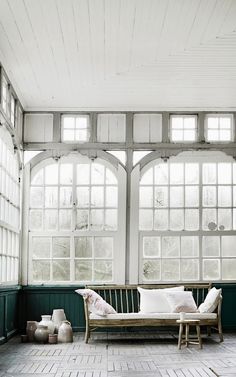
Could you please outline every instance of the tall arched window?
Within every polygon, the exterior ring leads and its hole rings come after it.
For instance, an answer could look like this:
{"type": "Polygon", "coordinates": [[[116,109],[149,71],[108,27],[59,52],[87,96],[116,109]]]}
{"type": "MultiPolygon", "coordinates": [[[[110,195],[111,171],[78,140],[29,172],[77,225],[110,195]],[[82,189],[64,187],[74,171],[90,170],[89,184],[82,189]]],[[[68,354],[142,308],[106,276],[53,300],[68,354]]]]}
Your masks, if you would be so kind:
{"type": "Polygon", "coordinates": [[[14,150],[14,146],[10,135],[8,131],[2,127],[0,129],[0,284],[18,283],[19,255],[19,243],[20,221],[20,184],[19,177],[20,179],[19,163],[17,154],[14,150]]]}
{"type": "MultiPolygon", "coordinates": [[[[119,275],[119,249],[118,242],[120,235],[125,239],[124,228],[121,221],[125,198],[125,182],[122,178],[124,172],[120,165],[116,168],[109,163],[100,159],[92,161],[86,157],[78,155],[77,157],[63,157],[57,162],[52,159],[46,160],[33,168],[31,174],[29,222],[29,236],[30,263],[32,267],[30,269],[29,280],[34,283],[39,282],[47,283],[54,282],[59,283],[68,282],[112,282],[123,279],[123,274],[119,275]]],[[[122,242],[120,256],[122,260],[124,253],[124,247],[122,242]]]]}
{"type": "Polygon", "coordinates": [[[140,260],[139,267],[139,280],[144,282],[157,281],[207,281],[236,280],[236,250],[234,246],[236,242],[236,164],[232,158],[221,153],[211,152],[206,153],[196,152],[194,153],[184,153],[165,162],[161,158],[153,161],[144,167],[140,172],[139,187],[139,220],[138,224],[140,260]]]}

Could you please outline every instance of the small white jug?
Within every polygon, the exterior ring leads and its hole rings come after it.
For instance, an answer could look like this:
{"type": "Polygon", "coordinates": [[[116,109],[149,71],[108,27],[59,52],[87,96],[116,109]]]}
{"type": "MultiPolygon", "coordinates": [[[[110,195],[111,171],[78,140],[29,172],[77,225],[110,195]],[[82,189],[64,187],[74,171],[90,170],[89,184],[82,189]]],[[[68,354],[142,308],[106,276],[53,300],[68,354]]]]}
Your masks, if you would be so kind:
{"type": "Polygon", "coordinates": [[[69,321],[62,321],[61,325],[59,326],[58,333],[58,343],[68,343],[73,342],[73,333],[71,325],[69,321]]]}

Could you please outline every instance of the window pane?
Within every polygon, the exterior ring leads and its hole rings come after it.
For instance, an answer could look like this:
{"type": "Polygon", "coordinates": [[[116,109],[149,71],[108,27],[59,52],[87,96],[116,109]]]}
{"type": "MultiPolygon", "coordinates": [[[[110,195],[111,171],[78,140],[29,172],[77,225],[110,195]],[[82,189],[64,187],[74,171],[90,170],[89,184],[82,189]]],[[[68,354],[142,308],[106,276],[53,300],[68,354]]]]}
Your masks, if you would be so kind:
{"type": "Polygon", "coordinates": [[[42,237],[33,237],[32,240],[32,254],[33,258],[50,258],[50,251],[51,245],[50,238],[42,237]]]}
{"type": "Polygon", "coordinates": [[[199,279],[199,264],[198,260],[190,259],[185,259],[181,261],[181,275],[183,280],[190,281],[195,281],[199,279]]]}
{"type": "Polygon", "coordinates": [[[173,184],[183,184],[184,182],[184,171],[183,167],[184,167],[183,163],[171,163],[170,166],[170,183],[173,184]]]}
{"type": "Polygon", "coordinates": [[[220,278],[220,260],[218,259],[207,259],[203,260],[203,279],[206,280],[219,280],[220,278]]]}
{"type": "Polygon", "coordinates": [[[77,187],[77,206],[81,208],[84,208],[89,207],[89,187],[77,187]]]}
{"type": "Polygon", "coordinates": [[[54,239],[53,237],[52,252],[52,256],[56,258],[56,257],[61,258],[70,257],[70,238],[59,237],[55,237],[54,239]]]}
{"type": "Polygon", "coordinates": [[[162,257],[169,258],[180,256],[180,241],[179,237],[162,237],[162,257]]]}
{"type": "Polygon", "coordinates": [[[65,260],[53,260],[52,263],[52,268],[53,280],[58,281],[69,281],[70,279],[70,262],[71,261],[63,259],[65,260]]]}
{"type": "Polygon", "coordinates": [[[52,165],[50,165],[46,166],[45,171],[45,184],[53,184],[57,185],[58,183],[58,165],[54,164],[52,165]]]}
{"type": "Polygon", "coordinates": [[[108,207],[117,207],[118,205],[118,191],[117,187],[106,187],[106,197],[105,206],[108,207]]]}
{"type": "Polygon", "coordinates": [[[101,166],[103,165],[93,163],[91,166],[91,183],[94,184],[104,184],[104,166],[101,166]]]}
{"type": "Polygon", "coordinates": [[[170,229],[173,230],[183,230],[184,228],[184,211],[180,209],[176,209],[178,210],[170,210],[170,229]]]}
{"type": "Polygon", "coordinates": [[[199,210],[191,209],[186,209],[185,212],[185,230],[192,231],[200,230],[199,229],[199,210]]]}
{"type": "Polygon", "coordinates": [[[82,184],[80,185],[87,184],[90,182],[90,165],[88,164],[77,164],[77,184],[82,184]]]}
{"type": "Polygon", "coordinates": [[[146,172],[144,173],[140,181],[140,185],[149,185],[153,184],[153,168],[151,168],[146,172]]]}
{"type": "Polygon", "coordinates": [[[203,184],[212,184],[216,183],[216,164],[214,163],[205,163],[201,166],[203,166],[203,184]]]}
{"type": "Polygon", "coordinates": [[[232,228],[232,214],[231,209],[218,209],[218,226],[219,230],[231,230],[232,228]]]}
{"type": "Polygon", "coordinates": [[[103,207],[104,205],[104,188],[102,187],[92,187],[91,190],[91,207],[103,207]]]}
{"type": "Polygon", "coordinates": [[[94,277],[95,281],[112,281],[112,262],[110,261],[103,261],[95,260],[94,263],[94,277]]]}
{"type": "Polygon", "coordinates": [[[90,213],[90,226],[91,230],[102,230],[103,228],[103,217],[104,211],[100,209],[96,210],[91,210],[90,213]]]}
{"type": "Polygon", "coordinates": [[[88,260],[75,260],[75,280],[80,281],[92,281],[92,261],[88,260]]]}
{"type": "Polygon", "coordinates": [[[60,207],[71,207],[72,205],[72,188],[70,187],[60,187],[60,207]]]}
{"type": "Polygon", "coordinates": [[[206,207],[215,207],[216,205],[216,187],[214,186],[204,186],[203,189],[203,206],[206,207]]]}
{"type": "Polygon", "coordinates": [[[139,226],[140,230],[152,230],[153,226],[153,211],[151,210],[140,210],[139,213],[139,226]]]}
{"type": "Polygon", "coordinates": [[[232,167],[231,163],[219,163],[218,166],[218,183],[221,184],[231,184],[232,182],[232,167]]]}
{"type": "Polygon", "coordinates": [[[168,225],[168,210],[155,210],[154,213],[154,229],[157,230],[167,230],[169,226],[168,225]]]}
{"type": "Polygon", "coordinates": [[[45,207],[48,208],[56,208],[58,205],[58,188],[56,187],[45,187],[45,207]]]}
{"type": "Polygon", "coordinates": [[[75,238],[75,257],[82,258],[92,258],[92,238],[90,237],[77,237],[79,238],[75,238]]]}
{"type": "Polygon", "coordinates": [[[236,236],[223,236],[222,239],[222,256],[227,257],[236,257],[236,246],[235,248],[236,242],[236,236]]]}
{"type": "Polygon", "coordinates": [[[183,207],[184,203],[183,187],[170,187],[170,207],[183,207]]]}
{"type": "Polygon", "coordinates": [[[161,246],[160,245],[160,237],[144,237],[143,240],[143,256],[146,257],[160,257],[161,246]]]}
{"type": "Polygon", "coordinates": [[[214,236],[204,236],[203,239],[203,256],[210,257],[215,256],[213,257],[220,256],[220,237],[214,236]]]}
{"type": "Polygon", "coordinates": [[[57,228],[58,215],[58,211],[56,210],[45,210],[44,215],[44,229],[47,230],[56,230],[57,228]]]}
{"type": "Polygon", "coordinates": [[[50,280],[50,261],[34,260],[33,261],[33,280],[36,281],[46,281],[50,280]]]}
{"type": "Polygon", "coordinates": [[[234,259],[223,259],[222,262],[222,279],[227,280],[236,280],[236,260],[234,259]]]}
{"type": "Polygon", "coordinates": [[[77,210],[77,226],[76,224],[77,229],[81,230],[85,230],[88,229],[88,211],[86,210],[77,210]]]}
{"type": "Polygon", "coordinates": [[[188,184],[198,184],[199,182],[199,165],[196,163],[186,163],[185,166],[185,183],[188,184]]]}
{"type": "Polygon", "coordinates": [[[110,231],[114,231],[117,230],[117,210],[115,209],[114,209],[105,210],[105,219],[104,230],[110,231]]]}
{"type": "Polygon", "coordinates": [[[140,193],[139,191],[140,197],[140,207],[153,207],[153,187],[140,187],[140,193]]]}
{"type": "Polygon", "coordinates": [[[203,215],[202,222],[203,220],[203,226],[202,224],[203,230],[215,230],[217,228],[216,221],[216,210],[214,209],[206,209],[202,211],[203,215]]]}
{"type": "Polygon", "coordinates": [[[184,236],[186,237],[181,237],[181,256],[182,258],[189,257],[198,257],[199,253],[199,241],[198,236],[184,236]]]}
{"type": "Polygon", "coordinates": [[[162,164],[160,163],[156,165],[154,169],[155,179],[155,184],[159,185],[163,185],[168,183],[168,164],[166,163],[162,164]]]}
{"type": "Polygon", "coordinates": [[[188,207],[198,207],[199,205],[199,191],[198,187],[192,186],[188,186],[186,187],[185,188],[185,206],[188,207]]]}
{"type": "Polygon", "coordinates": [[[71,228],[71,210],[60,210],[59,213],[59,228],[62,230],[70,230],[71,228]]]}
{"type": "Polygon", "coordinates": [[[30,230],[41,230],[42,228],[42,211],[40,210],[30,210],[30,230]]]}
{"type": "Polygon", "coordinates": [[[43,196],[44,198],[43,192],[43,188],[41,187],[31,187],[30,199],[30,204],[31,208],[38,208],[43,207],[43,196]]]}
{"type": "Polygon", "coordinates": [[[63,184],[72,184],[73,174],[73,165],[71,164],[61,164],[60,167],[60,183],[63,184]]]}
{"type": "Polygon", "coordinates": [[[97,258],[112,258],[113,254],[113,238],[111,237],[95,237],[94,240],[94,257],[97,258]]]}
{"type": "Polygon", "coordinates": [[[180,280],[180,260],[175,259],[168,259],[170,260],[163,259],[161,264],[162,266],[162,280],[171,281],[176,281],[180,280]]]}
{"type": "Polygon", "coordinates": [[[231,207],[232,203],[231,202],[231,187],[227,186],[219,186],[218,189],[218,206],[223,207],[231,207]]]}
{"type": "Polygon", "coordinates": [[[144,260],[143,263],[143,280],[146,281],[150,281],[155,280],[159,281],[160,279],[160,260],[144,260]]]}

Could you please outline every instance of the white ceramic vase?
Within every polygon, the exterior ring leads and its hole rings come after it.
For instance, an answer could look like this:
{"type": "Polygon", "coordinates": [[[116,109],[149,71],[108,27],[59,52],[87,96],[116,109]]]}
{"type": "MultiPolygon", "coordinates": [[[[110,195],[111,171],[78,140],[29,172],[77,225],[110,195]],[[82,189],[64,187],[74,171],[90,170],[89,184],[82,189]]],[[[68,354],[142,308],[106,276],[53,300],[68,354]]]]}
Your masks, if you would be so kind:
{"type": "Polygon", "coordinates": [[[55,309],[53,310],[52,319],[55,327],[55,331],[57,334],[60,324],[63,323],[61,322],[66,320],[66,318],[65,314],[64,309],[55,309]]]}
{"type": "Polygon", "coordinates": [[[51,315],[43,315],[41,316],[42,320],[39,323],[39,325],[47,326],[48,328],[49,334],[53,334],[55,329],[55,325],[51,319],[51,315]]]}
{"type": "Polygon", "coordinates": [[[69,321],[62,321],[60,327],[59,325],[58,334],[58,343],[68,343],[73,342],[73,333],[71,325],[69,321]]]}

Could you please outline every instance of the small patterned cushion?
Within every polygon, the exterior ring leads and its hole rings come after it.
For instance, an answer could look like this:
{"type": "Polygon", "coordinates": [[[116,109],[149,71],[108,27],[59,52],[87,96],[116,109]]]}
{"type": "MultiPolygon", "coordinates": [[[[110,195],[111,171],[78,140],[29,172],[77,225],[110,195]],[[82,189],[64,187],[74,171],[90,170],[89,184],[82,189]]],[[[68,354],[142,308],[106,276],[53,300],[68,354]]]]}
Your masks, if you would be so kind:
{"type": "Polygon", "coordinates": [[[114,308],[103,299],[99,294],[94,291],[90,289],[79,289],[74,291],[87,299],[89,312],[102,316],[106,316],[108,314],[115,314],[117,313],[114,308]]]}

